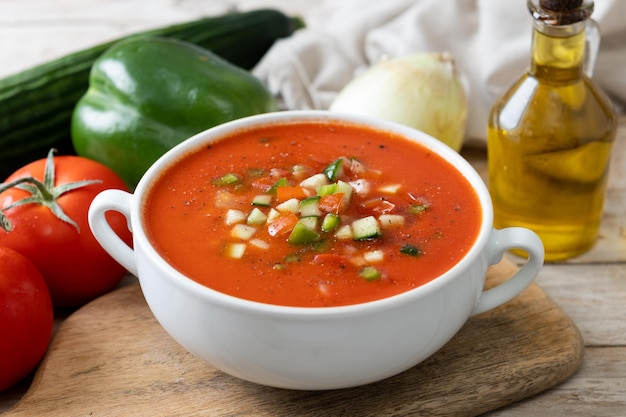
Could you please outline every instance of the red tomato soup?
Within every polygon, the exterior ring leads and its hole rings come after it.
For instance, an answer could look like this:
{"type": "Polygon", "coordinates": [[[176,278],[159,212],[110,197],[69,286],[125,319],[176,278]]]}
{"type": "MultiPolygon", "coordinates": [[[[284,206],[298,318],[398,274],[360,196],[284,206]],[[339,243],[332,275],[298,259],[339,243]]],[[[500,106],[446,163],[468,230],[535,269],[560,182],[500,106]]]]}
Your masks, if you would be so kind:
{"type": "Polygon", "coordinates": [[[392,296],[420,286],[448,270],[466,254],[476,239],[482,215],[477,195],[466,180],[448,163],[423,147],[391,133],[328,122],[308,122],[296,124],[283,124],[243,131],[187,155],[164,172],[148,193],[144,210],[145,227],[149,239],[164,259],[183,274],[212,289],[241,298],[270,304],[306,307],[340,306],[366,302],[392,296]]]}

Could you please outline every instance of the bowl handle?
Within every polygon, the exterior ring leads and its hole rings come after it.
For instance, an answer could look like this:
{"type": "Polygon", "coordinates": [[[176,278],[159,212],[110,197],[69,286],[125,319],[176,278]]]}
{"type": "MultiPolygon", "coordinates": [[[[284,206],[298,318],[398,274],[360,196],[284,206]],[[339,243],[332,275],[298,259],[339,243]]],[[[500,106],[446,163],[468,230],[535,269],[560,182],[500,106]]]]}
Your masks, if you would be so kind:
{"type": "Polygon", "coordinates": [[[498,230],[493,228],[487,249],[489,266],[498,263],[506,251],[512,249],[520,249],[526,252],[529,257],[525,264],[508,280],[491,289],[482,292],[471,314],[476,315],[492,309],[510,300],[529,286],[539,273],[544,261],[544,246],[538,235],[529,229],[518,227],[510,227],[498,230]]]}
{"type": "Polygon", "coordinates": [[[112,210],[117,211],[126,217],[130,230],[130,210],[132,197],[133,195],[125,191],[114,189],[109,189],[101,192],[95,197],[90,206],[88,214],[88,219],[89,225],[96,239],[103,248],[118,262],[134,275],[137,276],[137,271],[133,249],[124,242],[112,229],[105,216],[107,212],[112,210]]]}

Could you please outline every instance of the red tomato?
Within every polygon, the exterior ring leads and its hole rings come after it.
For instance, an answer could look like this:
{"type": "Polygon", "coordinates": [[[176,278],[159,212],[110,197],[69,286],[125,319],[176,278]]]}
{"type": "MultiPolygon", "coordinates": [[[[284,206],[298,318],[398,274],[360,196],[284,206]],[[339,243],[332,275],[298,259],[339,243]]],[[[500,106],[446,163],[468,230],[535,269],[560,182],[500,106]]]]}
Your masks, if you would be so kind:
{"type": "MultiPolygon", "coordinates": [[[[45,205],[30,203],[7,209],[13,203],[29,196],[28,192],[14,187],[0,193],[0,208],[13,225],[13,230],[9,232],[0,229],[0,245],[9,247],[19,252],[31,260],[42,274],[47,284],[55,307],[77,307],[111,290],[118,284],[125,274],[124,268],[111,258],[97,242],[88,225],[88,209],[95,196],[103,190],[113,188],[127,190],[126,185],[118,175],[100,163],[79,156],[61,156],[54,158],[54,186],[58,191],[60,186],[84,180],[96,180],[100,181],[65,192],[56,198],[59,207],[76,225],[71,224],[57,217],[50,208],[45,205]]],[[[48,158],[39,160],[22,167],[10,176],[5,183],[29,176],[44,181],[45,164],[53,158],[51,153],[48,158]]],[[[130,245],[131,237],[125,217],[115,211],[107,216],[113,229],[130,245]]]]}
{"type": "Polygon", "coordinates": [[[0,247],[0,334],[2,338],[0,345],[0,391],[14,385],[32,371],[42,358],[49,344],[53,326],[53,313],[51,299],[43,277],[33,264],[24,256],[8,248],[0,247]]]}

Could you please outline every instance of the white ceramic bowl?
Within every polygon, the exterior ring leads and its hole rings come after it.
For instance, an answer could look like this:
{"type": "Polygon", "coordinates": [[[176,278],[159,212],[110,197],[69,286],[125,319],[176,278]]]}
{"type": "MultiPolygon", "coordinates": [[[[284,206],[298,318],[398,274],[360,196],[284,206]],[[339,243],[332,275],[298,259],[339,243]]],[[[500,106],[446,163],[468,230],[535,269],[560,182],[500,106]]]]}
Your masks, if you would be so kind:
{"type": "Polygon", "coordinates": [[[182,346],[220,370],[237,377],[257,383],[276,387],[313,390],[342,388],[366,384],[395,375],[416,365],[434,353],[453,337],[470,316],[489,310],[512,299],[531,283],[543,265],[543,246],[536,234],[524,228],[493,229],[491,200],[485,184],[469,163],[451,149],[426,134],[407,127],[357,116],[317,111],[289,111],[250,117],[221,125],[196,135],[168,152],[149,169],[132,194],[117,190],[103,191],[92,203],[89,214],[90,225],[98,241],[116,260],[137,276],[150,309],[163,328],[182,346]],[[268,122],[311,120],[338,120],[395,132],[422,144],[451,162],[475,189],[482,206],[482,221],[476,241],[465,257],[447,272],[427,284],[396,296],[368,303],[340,307],[302,308],[270,305],[240,299],[214,291],[182,275],[159,256],[146,237],[141,218],[146,193],[160,172],[183,154],[242,129],[268,122]],[[524,249],[530,256],[528,262],[509,280],[490,290],[482,291],[487,267],[500,261],[504,252],[513,248],[524,249]],[[110,210],[119,211],[127,217],[133,233],[133,249],[116,236],[105,220],[104,213],[110,210]]]}

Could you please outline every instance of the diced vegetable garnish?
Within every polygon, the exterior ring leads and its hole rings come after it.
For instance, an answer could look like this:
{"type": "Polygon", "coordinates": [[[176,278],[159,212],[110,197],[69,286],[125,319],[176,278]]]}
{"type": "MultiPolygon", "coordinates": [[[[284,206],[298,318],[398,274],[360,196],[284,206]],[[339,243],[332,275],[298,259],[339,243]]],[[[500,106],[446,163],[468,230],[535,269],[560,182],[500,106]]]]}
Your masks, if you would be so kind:
{"type": "Polygon", "coordinates": [[[405,217],[401,215],[393,214],[383,214],[378,217],[380,223],[383,228],[394,227],[399,227],[404,225],[405,221],[405,217]]]}
{"type": "Polygon", "coordinates": [[[407,255],[413,256],[417,256],[421,254],[422,253],[420,249],[413,245],[407,244],[406,244],[401,247],[400,252],[407,255]]]}
{"type": "Polygon", "coordinates": [[[372,251],[368,251],[364,253],[363,254],[363,259],[368,263],[378,263],[383,261],[384,259],[384,252],[381,250],[374,250],[372,251]]]}
{"type": "Polygon", "coordinates": [[[370,266],[365,266],[359,273],[359,274],[363,279],[371,281],[371,280],[375,280],[379,279],[382,275],[382,274],[379,270],[374,267],[370,266]]]}
{"type": "Polygon", "coordinates": [[[327,184],[321,185],[316,188],[317,195],[320,196],[324,196],[329,195],[335,193],[337,189],[337,184],[335,183],[331,183],[333,184],[327,184]]]}
{"type": "Polygon", "coordinates": [[[257,207],[254,207],[248,216],[246,222],[248,225],[252,225],[257,226],[264,224],[267,220],[267,215],[257,207]]]}
{"type": "Polygon", "coordinates": [[[428,208],[428,206],[424,204],[414,204],[409,207],[408,212],[411,214],[419,214],[425,212],[428,208]]]}
{"type": "Polygon", "coordinates": [[[335,234],[335,237],[340,240],[344,240],[353,239],[353,234],[350,225],[343,225],[342,227],[341,225],[335,234]]]}
{"type": "Polygon", "coordinates": [[[329,232],[333,230],[339,226],[340,222],[340,217],[336,214],[332,213],[328,213],[323,219],[321,226],[321,230],[324,232],[329,232]]]}
{"type": "Polygon", "coordinates": [[[276,189],[276,197],[278,201],[286,201],[293,198],[298,199],[305,199],[308,195],[305,190],[305,189],[300,186],[281,186],[276,189]]]}
{"type": "Polygon", "coordinates": [[[352,233],[355,240],[359,240],[370,239],[375,238],[381,236],[381,231],[380,226],[377,220],[374,216],[369,216],[353,221],[351,224],[352,233]]]}
{"type": "Polygon", "coordinates": [[[241,259],[245,252],[247,244],[243,243],[234,243],[230,242],[226,244],[223,252],[225,256],[236,259],[241,259]]]}
{"type": "Polygon", "coordinates": [[[300,215],[304,217],[311,216],[319,216],[322,214],[319,207],[320,197],[316,196],[314,197],[310,197],[300,201],[299,209],[300,215]]]}
{"type": "Polygon", "coordinates": [[[230,209],[226,212],[226,216],[225,221],[227,225],[233,225],[235,224],[244,222],[246,220],[246,216],[244,212],[240,210],[230,209]]]}
{"type": "Polygon", "coordinates": [[[300,202],[298,199],[292,198],[279,204],[276,206],[276,210],[282,213],[288,212],[295,213],[299,213],[300,202]]]}
{"type": "Polygon", "coordinates": [[[331,181],[335,181],[344,174],[343,165],[343,158],[339,158],[327,166],[323,171],[326,177],[331,181]]]}
{"type": "Polygon", "coordinates": [[[279,216],[282,214],[277,210],[271,207],[268,213],[266,222],[269,223],[270,223],[279,216]]]}
{"type": "Polygon", "coordinates": [[[320,186],[324,185],[329,184],[328,178],[324,174],[320,173],[304,179],[299,185],[302,187],[311,189],[316,190],[320,186]]]}
{"type": "Polygon", "coordinates": [[[298,221],[298,217],[294,213],[290,212],[286,212],[273,219],[272,221],[268,223],[268,227],[267,229],[270,236],[277,236],[284,235],[290,232],[294,228],[298,221]]]}
{"type": "Polygon", "coordinates": [[[231,236],[235,238],[243,240],[247,240],[251,238],[258,230],[254,227],[243,224],[235,224],[231,230],[231,236]]]}
{"type": "Polygon", "coordinates": [[[289,184],[286,178],[283,177],[276,181],[267,191],[268,194],[276,195],[277,193],[277,189],[280,187],[288,186],[289,184]]]}
{"type": "Polygon", "coordinates": [[[269,207],[271,204],[273,198],[272,195],[268,194],[261,194],[263,195],[258,195],[254,197],[251,203],[252,205],[256,206],[269,207]]]}
{"type": "Polygon", "coordinates": [[[345,209],[344,199],[346,198],[344,193],[337,193],[335,194],[325,195],[320,197],[318,206],[319,210],[328,213],[338,214],[345,209]]]}
{"type": "Polygon", "coordinates": [[[236,184],[240,182],[241,182],[241,178],[237,175],[233,173],[229,173],[224,175],[219,178],[214,179],[213,182],[214,185],[223,186],[236,184]]]}
{"type": "Polygon", "coordinates": [[[307,227],[313,230],[317,230],[318,228],[319,217],[317,216],[308,216],[304,217],[300,217],[299,222],[303,224],[307,227]]]}
{"type": "Polygon", "coordinates": [[[289,236],[288,241],[293,244],[303,244],[317,242],[320,238],[320,234],[308,225],[304,219],[311,219],[310,218],[304,218],[298,221],[289,236]]]}
{"type": "Polygon", "coordinates": [[[360,179],[350,182],[350,184],[357,194],[361,195],[365,195],[369,194],[371,190],[371,186],[369,182],[367,180],[363,179],[360,179]]]}
{"type": "MultiPolygon", "coordinates": [[[[375,187],[361,175],[370,179],[380,176],[381,172],[372,173],[358,160],[340,157],[325,167],[323,172],[314,173],[304,165],[297,165],[287,169],[271,168],[268,175],[265,170],[240,176],[234,173],[229,173],[219,178],[218,184],[242,184],[227,190],[221,190],[216,203],[218,207],[230,208],[225,212],[225,223],[231,227],[230,238],[238,241],[226,243],[223,253],[230,258],[239,259],[244,256],[247,247],[271,251],[273,239],[284,239],[299,249],[274,264],[276,269],[289,269],[289,264],[307,259],[313,263],[335,262],[338,266],[354,268],[356,274],[366,280],[375,281],[384,277],[383,271],[388,257],[385,252],[391,249],[372,249],[372,244],[364,242],[380,239],[384,233],[394,233],[392,229],[402,229],[413,215],[427,211],[428,205],[402,202],[402,198],[419,201],[410,194],[400,195],[402,184],[381,184],[378,180],[375,187]],[[249,209],[240,209],[247,204],[235,192],[246,187],[258,190],[264,194],[255,194],[249,203],[249,209]],[[335,245],[337,241],[354,242],[348,246],[344,242],[338,251],[335,245]],[[304,255],[310,251],[316,254],[313,258],[304,255]],[[354,198],[358,202],[351,208],[354,198]]],[[[406,243],[399,251],[404,254],[417,257],[423,253],[415,246],[406,243]]]]}

